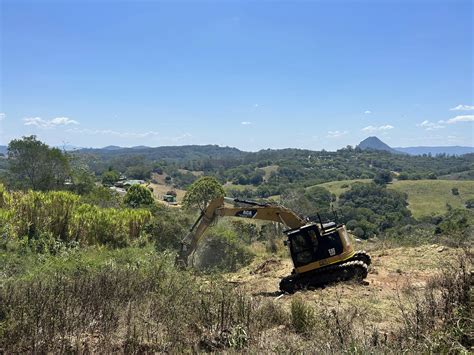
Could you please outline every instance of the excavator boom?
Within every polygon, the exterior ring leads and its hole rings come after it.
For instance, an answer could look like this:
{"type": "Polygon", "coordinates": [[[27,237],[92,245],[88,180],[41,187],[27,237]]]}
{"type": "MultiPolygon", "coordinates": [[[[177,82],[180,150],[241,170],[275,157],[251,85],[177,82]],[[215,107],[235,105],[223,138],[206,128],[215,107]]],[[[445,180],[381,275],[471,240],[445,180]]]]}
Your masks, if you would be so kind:
{"type": "Polygon", "coordinates": [[[291,229],[301,228],[307,222],[290,210],[278,205],[262,204],[256,202],[222,197],[214,199],[210,202],[205,210],[201,214],[187,236],[181,242],[182,246],[176,260],[178,265],[188,266],[188,260],[190,256],[196,249],[206,229],[219,217],[233,217],[248,218],[283,223],[291,229]],[[226,207],[224,202],[244,204],[248,206],[241,207],[226,207]]]}

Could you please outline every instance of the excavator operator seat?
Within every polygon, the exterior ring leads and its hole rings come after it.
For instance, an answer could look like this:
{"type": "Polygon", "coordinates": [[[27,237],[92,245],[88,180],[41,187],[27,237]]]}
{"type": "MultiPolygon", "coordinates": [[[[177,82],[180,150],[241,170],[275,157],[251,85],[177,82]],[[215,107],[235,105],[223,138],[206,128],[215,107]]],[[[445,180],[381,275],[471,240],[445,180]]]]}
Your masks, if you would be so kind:
{"type": "Polygon", "coordinates": [[[293,230],[287,233],[288,239],[288,243],[291,255],[296,267],[300,266],[305,265],[314,261],[314,256],[317,251],[318,247],[320,234],[318,226],[315,224],[310,224],[295,230],[293,230]]]}

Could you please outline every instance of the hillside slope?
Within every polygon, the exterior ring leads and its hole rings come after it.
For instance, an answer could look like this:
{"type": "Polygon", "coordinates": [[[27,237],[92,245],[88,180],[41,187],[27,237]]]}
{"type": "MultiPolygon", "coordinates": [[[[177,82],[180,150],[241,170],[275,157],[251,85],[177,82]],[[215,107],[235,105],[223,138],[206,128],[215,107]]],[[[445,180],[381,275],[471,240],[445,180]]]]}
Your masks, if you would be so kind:
{"type": "MultiPolygon", "coordinates": [[[[294,298],[302,299],[318,307],[327,309],[355,307],[365,313],[365,319],[368,324],[375,325],[384,331],[389,331],[400,324],[399,309],[400,302],[406,302],[407,290],[422,291],[425,287],[429,278],[437,274],[438,270],[446,259],[455,260],[457,255],[461,254],[463,250],[441,247],[437,244],[414,247],[398,247],[387,249],[381,249],[379,245],[368,243],[362,243],[355,248],[369,250],[373,260],[365,284],[345,283],[331,285],[321,289],[299,292],[293,295],[284,295],[277,301],[289,309],[294,298]]],[[[270,298],[279,297],[278,286],[281,278],[291,273],[292,267],[291,260],[286,257],[273,257],[268,259],[258,259],[249,266],[227,276],[228,280],[246,292],[256,297],[270,298]]]]}
{"type": "MultiPolygon", "coordinates": [[[[435,180],[407,180],[405,181],[395,181],[387,186],[388,188],[407,193],[408,197],[409,208],[415,218],[433,215],[443,214],[448,211],[448,204],[455,208],[460,208],[464,207],[465,201],[474,197],[474,181],[435,180]],[[458,188],[460,195],[454,196],[451,190],[454,187],[458,188]]],[[[351,184],[358,182],[372,182],[369,178],[368,180],[349,180],[330,182],[319,185],[324,187],[338,196],[343,192],[350,189],[351,184]]]]}
{"type": "Polygon", "coordinates": [[[98,157],[107,158],[123,156],[141,156],[153,160],[177,160],[175,161],[212,158],[214,159],[227,158],[234,158],[242,156],[246,153],[236,148],[230,147],[222,147],[215,145],[187,145],[185,146],[172,146],[150,147],[139,146],[130,148],[126,148],[115,146],[111,146],[100,149],[81,149],[75,152],[77,153],[98,156],[98,157]]]}

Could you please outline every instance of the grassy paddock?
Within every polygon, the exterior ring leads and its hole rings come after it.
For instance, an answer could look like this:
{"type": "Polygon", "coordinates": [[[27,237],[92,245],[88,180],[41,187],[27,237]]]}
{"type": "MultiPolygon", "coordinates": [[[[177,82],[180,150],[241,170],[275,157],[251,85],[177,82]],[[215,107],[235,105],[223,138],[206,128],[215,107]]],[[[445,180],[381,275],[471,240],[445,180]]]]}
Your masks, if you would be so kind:
{"type": "MultiPolygon", "coordinates": [[[[441,215],[448,211],[447,203],[454,208],[464,208],[465,201],[474,197],[474,181],[431,180],[406,180],[404,181],[395,181],[387,186],[392,189],[408,194],[408,198],[409,208],[415,218],[434,215],[441,215]],[[451,190],[454,186],[459,189],[459,195],[453,195],[451,190]]],[[[369,183],[373,180],[346,180],[330,182],[318,185],[326,188],[337,196],[351,188],[351,185],[357,182],[369,183]]]]}
{"type": "Polygon", "coordinates": [[[409,208],[412,212],[415,218],[419,218],[425,216],[445,214],[448,211],[447,204],[451,205],[454,208],[463,208],[467,199],[474,198],[474,181],[429,180],[419,180],[413,181],[408,180],[404,181],[397,181],[388,187],[399,191],[407,193],[408,197],[409,208]],[[455,187],[459,189],[459,195],[453,195],[451,190],[455,187]]]}

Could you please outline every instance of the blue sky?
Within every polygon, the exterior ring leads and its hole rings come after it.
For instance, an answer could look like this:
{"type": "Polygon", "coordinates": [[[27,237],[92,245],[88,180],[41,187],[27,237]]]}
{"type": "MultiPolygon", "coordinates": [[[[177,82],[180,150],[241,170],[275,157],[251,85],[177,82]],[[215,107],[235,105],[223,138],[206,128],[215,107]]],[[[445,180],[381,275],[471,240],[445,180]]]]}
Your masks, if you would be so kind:
{"type": "Polygon", "coordinates": [[[22,135],[35,134],[48,143],[98,147],[112,144],[124,146],[147,145],[220,144],[248,150],[290,147],[333,150],[348,145],[354,145],[369,135],[376,135],[392,146],[437,145],[474,145],[473,32],[473,6],[471,1],[176,1],[46,1],[0,0],[1,48],[0,145],[22,135]]]}

